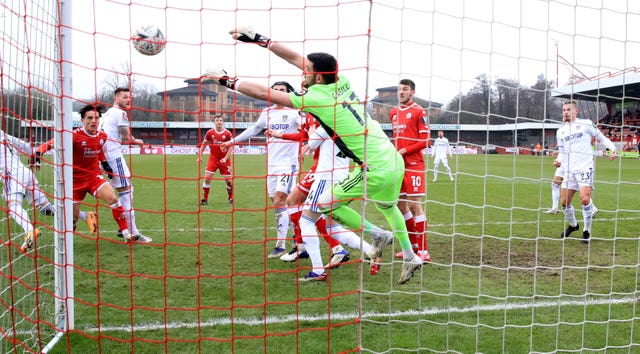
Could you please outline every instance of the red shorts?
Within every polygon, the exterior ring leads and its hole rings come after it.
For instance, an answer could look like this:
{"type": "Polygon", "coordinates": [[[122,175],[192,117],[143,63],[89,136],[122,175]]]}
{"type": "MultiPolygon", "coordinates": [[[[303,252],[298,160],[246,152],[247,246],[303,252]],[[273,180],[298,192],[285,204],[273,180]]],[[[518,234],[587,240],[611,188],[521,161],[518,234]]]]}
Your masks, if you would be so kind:
{"type": "Polygon", "coordinates": [[[417,166],[413,165],[410,169],[406,169],[404,176],[400,195],[411,196],[424,196],[426,191],[425,176],[425,171],[424,166],[417,166]]]}
{"type": "Polygon", "coordinates": [[[224,177],[230,177],[232,174],[230,161],[227,161],[227,162],[223,164],[218,160],[214,158],[209,158],[205,172],[213,174],[218,170],[220,171],[220,175],[224,177]]]}
{"type": "Polygon", "coordinates": [[[317,160],[314,164],[305,175],[304,177],[300,179],[296,187],[307,194],[308,194],[312,186],[315,179],[315,171],[317,167],[317,160]]]}
{"type": "Polygon", "coordinates": [[[78,203],[83,201],[87,193],[89,193],[94,197],[99,189],[105,184],[109,183],[101,173],[92,177],[80,180],[74,180],[73,187],[73,200],[78,203]]]}

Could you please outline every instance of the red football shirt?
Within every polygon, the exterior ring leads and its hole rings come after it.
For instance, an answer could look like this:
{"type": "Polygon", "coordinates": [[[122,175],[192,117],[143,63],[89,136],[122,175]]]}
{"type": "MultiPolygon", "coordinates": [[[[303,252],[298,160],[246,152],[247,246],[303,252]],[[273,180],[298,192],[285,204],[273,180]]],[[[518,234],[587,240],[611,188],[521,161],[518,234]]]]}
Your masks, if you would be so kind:
{"type": "Polygon", "coordinates": [[[216,131],[214,127],[206,132],[205,137],[203,143],[209,145],[211,157],[220,160],[226,156],[226,152],[223,152],[220,148],[220,144],[227,141],[231,140],[232,135],[230,131],[224,128],[221,132],[216,131]]]}
{"type": "MultiPolygon", "coordinates": [[[[305,114],[303,118],[303,123],[300,128],[300,130],[296,133],[283,134],[282,139],[296,141],[304,142],[308,141],[309,135],[308,133],[311,126],[313,126],[316,128],[320,127],[320,125],[311,114],[305,114]]],[[[317,162],[319,155],[319,149],[315,149],[313,158],[315,162],[314,167],[317,162]]],[[[313,168],[312,166],[312,170],[316,170],[313,168]]]]}
{"type": "MultiPolygon", "coordinates": [[[[73,177],[74,181],[80,181],[93,179],[97,175],[101,175],[100,162],[105,160],[103,148],[108,139],[107,134],[99,130],[95,135],[91,135],[85,131],[83,127],[73,130],[72,146],[73,156],[73,177]]],[[[54,147],[54,139],[52,139],[39,147],[36,151],[42,154],[54,147]]]]}
{"type": "Polygon", "coordinates": [[[414,164],[418,163],[423,165],[424,161],[422,150],[427,147],[427,144],[430,137],[430,131],[427,122],[427,115],[424,109],[414,102],[411,102],[405,106],[394,107],[390,110],[389,115],[392,123],[393,135],[397,151],[404,148],[407,152],[403,155],[405,162],[414,164]]]}
{"type": "Polygon", "coordinates": [[[94,135],[90,135],[82,127],[74,130],[73,139],[73,177],[75,181],[92,178],[103,173],[100,169],[100,162],[105,160],[103,148],[108,139],[106,133],[99,131],[94,135]]]}

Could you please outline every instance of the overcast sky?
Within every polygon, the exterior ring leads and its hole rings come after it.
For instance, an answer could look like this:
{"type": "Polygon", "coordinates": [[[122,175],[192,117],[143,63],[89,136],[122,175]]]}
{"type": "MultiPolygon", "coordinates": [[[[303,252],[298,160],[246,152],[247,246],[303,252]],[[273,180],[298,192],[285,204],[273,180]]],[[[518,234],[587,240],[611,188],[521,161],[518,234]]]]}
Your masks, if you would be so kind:
{"type": "Polygon", "coordinates": [[[184,86],[185,79],[199,76],[206,68],[220,66],[243,79],[268,83],[284,79],[296,85],[302,80],[300,71],[259,47],[233,41],[227,32],[237,24],[250,24],[258,31],[303,52],[325,51],[337,56],[342,71],[347,74],[361,99],[375,97],[376,88],[395,85],[400,78],[412,78],[417,84],[417,96],[443,104],[460,92],[467,92],[479,74],[485,74],[492,80],[499,78],[515,79],[526,85],[532,85],[540,74],[564,84],[577,69],[589,77],[637,66],[640,55],[640,0],[373,0],[372,8],[369,1],[342,0],[73,0],[73,88],[75,97],[88,98],[103,87],[105,78],[129,65],[138,84],[153,85],[158,91],[184,86]],[[165,50],[156,57],[143,56],[133,50],[129,40],[131,33],[142,24],[153,24],[161,28],[168,40],[165,50]],[[561,63],[557,68],[556,49],[571,65],[561,63]]]}

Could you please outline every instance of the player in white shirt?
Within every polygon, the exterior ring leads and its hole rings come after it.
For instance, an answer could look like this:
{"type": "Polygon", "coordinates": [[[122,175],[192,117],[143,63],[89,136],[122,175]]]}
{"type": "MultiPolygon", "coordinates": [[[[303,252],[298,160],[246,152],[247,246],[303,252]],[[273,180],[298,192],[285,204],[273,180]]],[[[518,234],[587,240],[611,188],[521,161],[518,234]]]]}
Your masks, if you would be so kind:
{"type": "Polygon", "coordinates": [[[556,167],[564,167],[567,173],[566,184],[561,190],[563,211],[565,215],[565,219],[570,225],[562,232],[561,237],[567,237],[573,232],[579,230],[579,225],[575,217],[575,213],[571,203],[575,192],[579,191],[584,225],[583,232],[583,242],[588,243],[591,236],[591,227],[594,208],[591,198],[593,183],[594,162],[592,146],[592,139],[594,138],[604,144],[606,148],[611,151],[608,159],[613,160],[616,156],[616,149],[614,144],[600,132],[590,119],[577,119],[578,110],[575,101],[566,101],[562,107],[564,125],[555,133],[558,147],[558,157],[553,161],[556,167]]]}
{"type": "MultiPolygon", "coordinates": [[[[300,160],[299,155],[300,146],[299,142],[272,137],[268,137],[267,144],[267,191],[275,210],[275,221],[277,228],[277,239],[273,251],[266,257],[270,259],[277,258],[286,253],[286,240],[289,227],[289,215],[287,211],[286,199],[296,182],[295,176],[298,172],[300,160]]],[[[279,105],[274,105],[263,110],[254,125],[248,128],[235,138],[221,144],[221,149],[227,149],[236,143],[244,141],[259,134],[265,129],[283,134],[297,133],[302,124],[302,119],[299,111],[279,105]]],[[[273,84],[271,89],[287,92],[294,92],[293,88],[288,82],[281,81],[273,84]]]]}
{"type": "Polygon", "coordinates": [[[327,219],[327,227],[330,231],[331,237],[348,246],[355,249],[360,249],[362,244],[362,251],[373,261],[379,263],[380,259],[374,259],[375,253],[373,246],[351,231],[319,212],[322,206],[318,204],[318,199],[323,192],[331,189],[333,185],[343,180],[349,176],[349,169],[350,159],[345,156],[322,127],[316,129],[312,126],[309,130],[309,139],[305,149],[315,150],[319,149],[318,161],[314,176],[314,181],[303,206],[303,211],[300,220],[300,226],[306,250],[312,263],[312,271],[304,277],[299,278],[299,281],[321,281],[326,280],[325,268],[336,267],[342,260],[332,261],[325,267],[323,265],[319,239],[316,227],[317,220],[322,217],[327,219]]]}
{"type": "Polygon", "coordinates": [[[124,209],[131,235],[137,236],[138,240],[147,243],[152,241],[152,239],[140,233],[136,224],[136,220],[135,211],[133,207],[133,195],[134,189],[131,183],[131,174],[122,152],[122,145],[138,145],[143,148],[144,142],[130,134],[130,126],[126,110],[130,109],[131,105],[131,96],[129,88],[120,88],[114,90],[114,105],[103,114],[99,124],[99,130],[104,131],[107,135],[109,139],[104,146],[104,150],[106,161],[108,166],[104,166],[109,176],[112,186],[116,189],[119,194],[119,200],[124,209]]]}
{"type": "Polygon", "coordinates": [[[448,164],[448,157],[452,157],[452,152],[451,148],[449,144],[449,140],[444,136],[444,132],[440,129],[438,132],[438,137],[434,141],[432,147],[432,156],[434,159],[434,175],[433,182],[436,182],[438,179],[438,169],[440,164],[442,163],[449,176],[450,180],[453,181],[454,179],[452,175],[451,169],[448,164]]]}
{"type": "Polygon", "coordinates": [[[24,252],[31,247],[28,243],[36,239],[39,235],[41,231],[34,227],[30,220],[29,214],[23,207],[22,203],[25,198],[29,204],[36,206],[40,210],[40,214],[52,216],[54,213],[52,206],[44,194],[39,187],[39,183],[31,170],[24,166],[20,159],[20,155],[29,156],[32,154],[32,148],[30,144],[6,133],[0,129],[0,176],[4,185],[2,196],[6,202],[10,217],[25,231],[24,242],[20,249],[24,252]]]}

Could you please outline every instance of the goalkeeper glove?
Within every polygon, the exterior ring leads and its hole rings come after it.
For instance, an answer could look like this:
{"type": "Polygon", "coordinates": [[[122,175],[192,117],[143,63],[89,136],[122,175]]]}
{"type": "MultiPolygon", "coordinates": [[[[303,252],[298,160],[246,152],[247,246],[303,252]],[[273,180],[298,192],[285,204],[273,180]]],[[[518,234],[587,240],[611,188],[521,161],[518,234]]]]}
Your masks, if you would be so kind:
{"type": "Polygon", "coordinates": [[[237,79],[229,77],[227,73],[224,69],[208,69],[204,75],[203,73],[204,82],[212,80],[219,84],[228,88],[234,90],[236,85],[237,79]]]}
{"type": "Polygon", "coordinates": [[[262,47],[268,47],[269,43],[270,43],[271,39],[267,37],[255,32],[250,26],[242,25],[236,28],[229,31],[233,38],[240,41],[250,43],[255,43],[262,47]]]}

